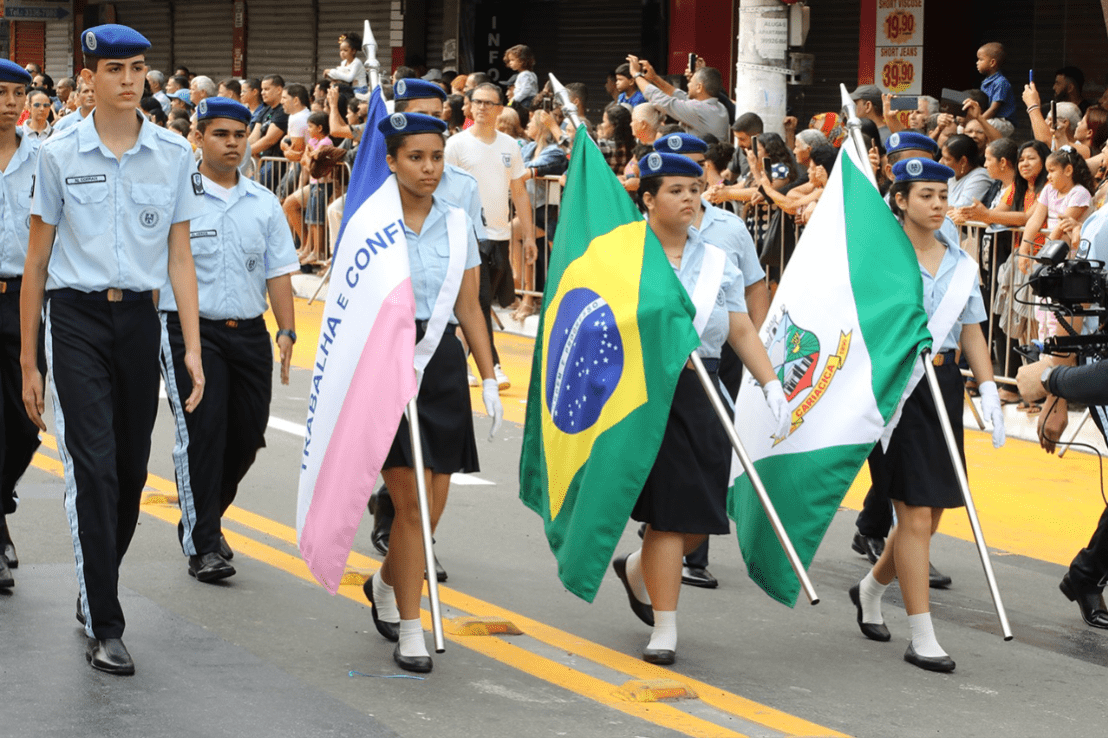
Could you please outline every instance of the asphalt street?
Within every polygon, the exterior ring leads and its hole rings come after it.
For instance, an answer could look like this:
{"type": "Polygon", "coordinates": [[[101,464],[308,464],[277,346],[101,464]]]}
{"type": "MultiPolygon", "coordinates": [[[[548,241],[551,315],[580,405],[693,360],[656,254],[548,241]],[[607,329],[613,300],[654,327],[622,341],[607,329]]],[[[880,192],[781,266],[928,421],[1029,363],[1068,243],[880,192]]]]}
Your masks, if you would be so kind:
{"type": "MultiPolygon", "coordinates": [[[[400,675],[391,658],[392,646],[376,634],[360,583],[379,566],[367,515],[357,536],[346,583],[334,597],[313,581],[296,552],[294,529],[298,472],[309,372],[297,366],[287,388],[276,382],[268,440],[224,524],[238,574],[220,584],[201,584],[190,578],[176,538],[170,412],[164,401],[159,410],[144,513],[121,570],[120,592],[128,623],[125,639],[138,667],[134,678],[95,673],[84,661],[84,635],[74,618],[75,574],[57,452],[49,436],[20,487],[20,509],[8,521],[21,558],[14,589],[0,594],[0,734],[15,736],[285,736],[664,736],[668,735],[1099,736],[1106,734],[1102,680],[1108,679],[1108,633],[1087,628],[1056,586],[1065,569],[1055,560],[997,548],[993,561],[1016,639],[1004,643],[973,543],[942,531],[933,542],[932,561],[955,579],[952,589],[931,592],[937,637],[959,665],[952,675],[929,674],[902,661],[909,628],[895,584],[884,599],[891,643],[868,642],[859,632],[846,590],[866,573],[867,561],[850,550],[854,511],[839,512],[809,573],[822,602],[789,609],[767,598],[747,577],[734,537],[713,537],[710,568],[722,583],[718,590],[683,589],[679,613],[678,663],[671,669],[650,667],[637,658],[650,633],[630,612],[620,583],[610,574],[593,604],[583,602],[562,588],[538,517],[519,502],[517,477],[522,427],[507,421],[498,440],[485,442],[488,420],[477,415],[482,472],[455,483],[435,548],[450,577],[441,591],[447,617],[484,616],[505,618],[524,632],[519,636],[448,635],[447,649],[425,680],[400,675]],[[698,697],[644,703],[620,690],[628,681],[670,679],[698,697]]],[[[1012,483],[1009,504],[1017,521],[1051,517],[1050,491],[1029,491],[1012,483]]],[[[1093,529],[1093,518],[1069,531],[1062,548],[1073,552],[1093,529]]],[[[1014,441],[1010,453],[1040,460],[1034,445],[1014,441]]],[[[618,552],[637,546],[633,525],[628,526],[618,552]]],[[[523,371],[505,402],[519,404],[523,371]]]]}

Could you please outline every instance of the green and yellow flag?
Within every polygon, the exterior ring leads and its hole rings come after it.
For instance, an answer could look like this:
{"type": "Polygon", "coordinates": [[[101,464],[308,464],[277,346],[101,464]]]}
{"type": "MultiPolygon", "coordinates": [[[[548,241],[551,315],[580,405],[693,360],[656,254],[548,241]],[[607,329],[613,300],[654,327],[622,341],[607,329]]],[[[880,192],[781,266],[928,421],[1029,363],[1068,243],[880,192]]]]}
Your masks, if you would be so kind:
{"type": "Polygon", "coordinates": [[[520,469],[521,500],[544,518],[546,536],[558,561],[560,578],[570,591],[591,603],[660,447],[679,373],[699,341],[691,321],[696,311],[654,236],[593,142],[581,129],[577,134],[551,258],[533,360],[520,469]]]}

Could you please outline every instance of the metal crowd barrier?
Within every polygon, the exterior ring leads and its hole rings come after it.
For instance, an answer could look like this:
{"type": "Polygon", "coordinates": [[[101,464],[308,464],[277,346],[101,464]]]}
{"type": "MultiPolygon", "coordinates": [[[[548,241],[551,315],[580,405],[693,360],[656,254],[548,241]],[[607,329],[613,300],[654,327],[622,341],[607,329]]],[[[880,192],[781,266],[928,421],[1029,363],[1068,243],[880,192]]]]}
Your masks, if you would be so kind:
{"type": "Polygon", "coordinates": [[[548,273],[550,252],[557,223],[562,189],[559,176],[546,176],[533,179],[535,195],[531,197],[533,222],[535,223],[536,241],[540,246],[538,256],[533,264],[527,265],[522,248],[522,235],[516,230],[514,205],[512,209],[513,222],[512,245],[510,256],[515,278],[515,293],[524,301],[530,296],[533,313],[538,313],[541,308],[545,280],[548,273]],[[541,199],[542,204],[536,206],[535,202],[541,199]]]}
{"type": "Polygon", "coordinates": [[[342,161],[331,176],[313,185],[298,163],[291,162],[281,157],[260,157],[253,178],[277,195],[290,222],[290,228],[298,241],[301,264],[324,267],[330,261],[342,215],[342,209],[351,172],[348,163],[342,161]],[[295,227],[292,221],[297,221],[300,227],[295,227]]]}

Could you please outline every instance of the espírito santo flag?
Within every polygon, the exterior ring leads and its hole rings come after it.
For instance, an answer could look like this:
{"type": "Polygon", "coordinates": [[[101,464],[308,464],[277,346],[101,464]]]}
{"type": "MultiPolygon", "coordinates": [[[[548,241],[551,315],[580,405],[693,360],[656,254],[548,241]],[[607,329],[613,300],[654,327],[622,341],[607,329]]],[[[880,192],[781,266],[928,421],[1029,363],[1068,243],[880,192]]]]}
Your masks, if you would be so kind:
{"type": "MultiPolygon", "coordinates": [[[[790,404],[792,422],[789,437],[776,445],[772,437],[773,421],[759,388],[747,372],[740,389],[736,408],[737,430],[805,567],[809,566],[836,510],[886,425],[892,420],[920,353],[931,343],[917,258],[906,234],[863,169],[869,162],[858,158],[849,139],[843,145],[822,197],[788,264],[760,333],[790,404]]],[[[737,458],[733,456],[729,514],[736,523],[740,544],[750,577],[773,598],[793,607],[801,587],[737,458]]]]}
{"type": "Polygon", "coordinates": [[[654,236],[597,147],[581,128],[576,135],[550,265],[533,360],[520,469],[521,500],[543,517],[547,539],[558,561],[560,579],[570,591],[591,603],[659,449],[678,377],[699,339],[692,325],[695,308],[654,236]]]}

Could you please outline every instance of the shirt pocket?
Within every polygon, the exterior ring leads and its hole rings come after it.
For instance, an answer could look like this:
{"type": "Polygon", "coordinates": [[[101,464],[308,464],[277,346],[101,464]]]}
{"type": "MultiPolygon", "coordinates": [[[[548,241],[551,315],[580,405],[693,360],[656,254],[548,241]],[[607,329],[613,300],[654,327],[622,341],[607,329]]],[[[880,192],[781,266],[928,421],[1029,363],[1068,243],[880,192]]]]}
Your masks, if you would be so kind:
{"type": "Polygon", "coordinates": [[[137,221],[139,227],[144,230],[160,228],[168,229],[172,212],[173,200],[171,190],[167,185],[149,183],[133,182],[130,188],[130,196],[135,209],[134,217],[137,221]]]}
{"type": "Polygon", "coordinates": [[[106,203],[109,191],[107,182],[87,182],[76,184],[67,184],[64,198],[73,205],[75,221],[71,215],[70,221],[81,236],[88,237],[98,236],[108,231],[112,223],[112,214],[106,203]]]}
{"type": "Polygon", "coordinates": [[[234,232],[229,238],[247,274],[253,277],[260,273],[264,276],[266,268],[265,254],[266,250],[266,242],[259,234],[253,234],[244,236],[234,232]]]}

